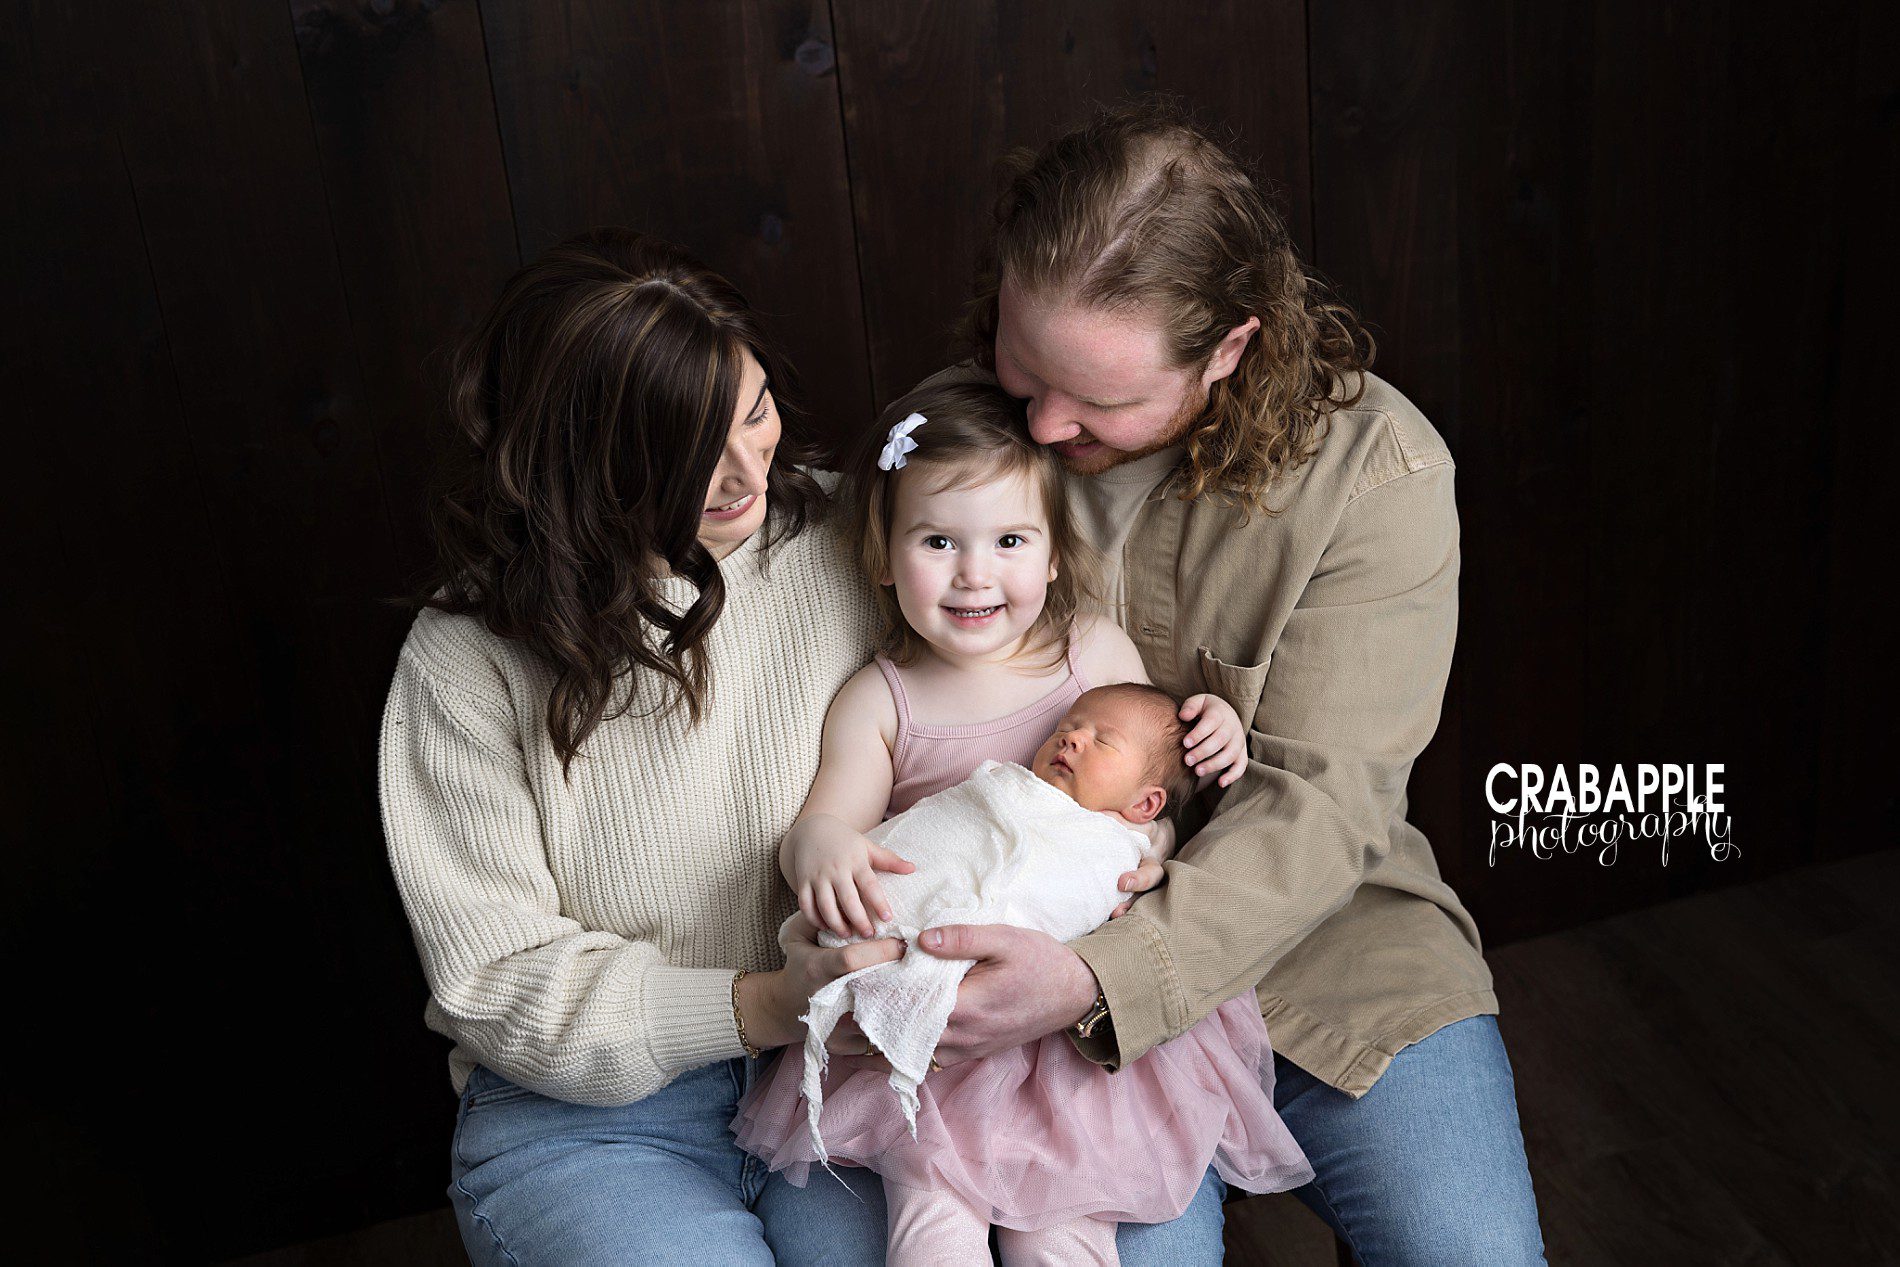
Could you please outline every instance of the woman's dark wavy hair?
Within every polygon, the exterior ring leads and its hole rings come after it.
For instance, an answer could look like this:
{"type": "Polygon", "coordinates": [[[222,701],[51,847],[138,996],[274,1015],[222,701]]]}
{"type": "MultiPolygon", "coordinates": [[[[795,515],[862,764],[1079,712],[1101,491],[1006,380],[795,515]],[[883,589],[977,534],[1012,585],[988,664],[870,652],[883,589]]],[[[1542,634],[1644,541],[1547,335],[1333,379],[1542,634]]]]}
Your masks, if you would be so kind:
{"type": "Polygon", "coordinates": [[[696,538],[701,513],[735,413],[747,353],[763,368],[785,422],[769,475],[764,547],[796,535],[823,513],[825,493],[795,465],[813,461],[813,445],[789,405],[791,373],[738,290],[677,247],[624,229],[599,227],[556,245],[512,277],[489,316],[454,351],[451,363],[451,415],[460,444],[432,513],[437,560],[420,605],[478,616],[495,635],[524,642],[555,671],[546,725],[565,772],[592,731],[644,699],[650,710],[684,706],[696,724],[713,688],[704,646],[726,595],[718,564],[696,538]],[[699,595],[682,613],[668,609],[655,584],[670,574],[691,581],[699,595]]]}

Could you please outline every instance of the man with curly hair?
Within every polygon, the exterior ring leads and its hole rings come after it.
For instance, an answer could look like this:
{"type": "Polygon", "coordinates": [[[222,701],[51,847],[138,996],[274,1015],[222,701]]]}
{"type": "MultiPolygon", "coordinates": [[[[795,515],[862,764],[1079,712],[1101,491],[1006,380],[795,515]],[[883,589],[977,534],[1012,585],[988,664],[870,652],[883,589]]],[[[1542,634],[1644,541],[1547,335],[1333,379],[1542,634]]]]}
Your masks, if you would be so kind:
{"type": "MultiPolygon", "coordinates": [[[[1275,1046],[1275,1102],[1318,1174],[1302,1195],[1368,1263],[1541,1263],[1542,1243],[1492,985],[1475,924],[1440,875],[1429,841],[1406,820],[1408,774],[1436,728],[1455,641],[1459,553],[1452,456],[1414,404],[1370,372],[1371,338],[1299,261],[1282,222],[1233,156],[1169,103],[1150,101],[1108,112],[1037,151],[1011,155],[968,321],[972,360],[946,375],[987,375],[1027,402],[1030,432],[1064,459],[1091,535],[1107,556],[1110,602],[1163,690],[1223,694],[1250,723],[1248,771],[1236,784],[1195,804],[1183,832],[1197,830],[1164,871],[1124,881],[1145,891],[1126,916],[1071,944],[1004,926],[946,928],[926,950],[976,961],[938,1054],[945,1063],[992,1053],[1070,1026],[1083,1053],[1113,1069],[1187,1029],[1227,999],[1254,989],[1275,1046]]],[[[1191,1209],[1173,1224],[1123,1227],[1124,1262],[1219,1261],[1222,1185],[1212,1172],[1191,1209]]]]}

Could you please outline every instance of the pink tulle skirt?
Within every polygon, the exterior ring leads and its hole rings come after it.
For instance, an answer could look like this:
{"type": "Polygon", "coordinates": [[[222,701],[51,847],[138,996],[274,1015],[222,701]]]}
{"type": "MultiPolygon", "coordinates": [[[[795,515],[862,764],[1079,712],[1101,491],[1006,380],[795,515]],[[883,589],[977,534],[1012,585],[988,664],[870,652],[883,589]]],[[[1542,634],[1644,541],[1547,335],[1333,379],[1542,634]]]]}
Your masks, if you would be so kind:
{"type": "MultiPolygon", "coordinates": [[[[863,1165],[908,1188],[953,1190],[997,1225],[1031,1231],[1086,1215],[1122,1222],[1162,1222],[1183,1213],[1211,1163],[1229,1184],[1256,1193],[1299,1187],[1313,1177],[1308,1161],[1272,1107],[1272,1050],[1251,994],[1230,1001],[1182,1035],[1113,1074],[1084,1059],[1061,1032],[1004,1053],[930,1073],[921,1087],[916,1140],[910,1138],[886,1071],[861,1058],[833,1057],[826,1071],[821,1127],[833,1164],[863,1165]]],[[[733,1127],[739,1145],[803,1187],[816,1161],[801,1093],[802,1049],[790,1047],[741,1102],[733,1127]]]]}

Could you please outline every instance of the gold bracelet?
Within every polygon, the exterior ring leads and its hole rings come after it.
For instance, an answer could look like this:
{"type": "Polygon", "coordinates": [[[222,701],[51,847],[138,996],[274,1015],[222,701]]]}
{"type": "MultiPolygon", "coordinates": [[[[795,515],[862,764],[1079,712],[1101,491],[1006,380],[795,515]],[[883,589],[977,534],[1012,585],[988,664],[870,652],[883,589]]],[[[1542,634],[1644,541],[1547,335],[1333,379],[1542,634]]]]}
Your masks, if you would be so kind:
{"type": "Polygon", "coordinates": [[[761,1051],[749,1041],[739,1003],[739,983],[747,974],[747,970],[739,969],[733,978],[731,986],[731,1005],[738,1038],[747,1056],[755,1060],[761,1058],[761,1051]]]}

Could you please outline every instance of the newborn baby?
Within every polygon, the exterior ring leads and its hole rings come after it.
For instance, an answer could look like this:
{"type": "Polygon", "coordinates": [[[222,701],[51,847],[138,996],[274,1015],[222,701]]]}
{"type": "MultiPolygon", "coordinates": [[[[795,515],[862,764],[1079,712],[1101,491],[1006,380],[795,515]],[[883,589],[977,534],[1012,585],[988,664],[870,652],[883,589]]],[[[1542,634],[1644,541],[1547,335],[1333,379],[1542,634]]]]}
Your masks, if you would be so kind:
{"type": "MultiPolygon", "coordinates": [[[[916,864],[914,873],[882,877],[893,918],[879,924],[875,934],[913,941],[925,929],[941,925],[1007,923],[1070,940],[1100,925],[1124,898],[1116,881],[1156,850],[1140,830],[1193,791],[1193,776],[1180,759],[1185,730],[1172,697],[1156,687],[1129,683],[1096,688],[1082,694],[1036,753],[1031,769],[989,761],[962,783],[926,798],[869,832],[870,839],[916,864]]],[[[893,1066],[889,1081],[914,1137],[917,1093],[955,1001],[958,983],[974,961],[935,958],[911,945],[902,959],[843,976],[812,995],[802,1083],[814,1148],[821,1159],[827,1157],[819,1131],[826,1038],[847,1011],[893,1066]]],[[[835,947],[845,941],[823,932],[820,940],[835,947]]]]}
{"type": "Polygon", "coordinates": [[[1040,780],[1068,794],[1081,808],[1110,813],[1134,825],[1154,822],[1165,809],[1177,809],[1193,790],[1194,776],[1179,758],[1186,725],[1178,718],[1175,700],[1159,687],[1130,683],[1095,688],[1083,694],[1060,721],[1048,740],[1038,749],[1031,767],[1040,780]]]}

